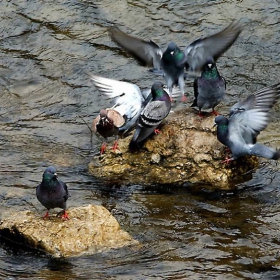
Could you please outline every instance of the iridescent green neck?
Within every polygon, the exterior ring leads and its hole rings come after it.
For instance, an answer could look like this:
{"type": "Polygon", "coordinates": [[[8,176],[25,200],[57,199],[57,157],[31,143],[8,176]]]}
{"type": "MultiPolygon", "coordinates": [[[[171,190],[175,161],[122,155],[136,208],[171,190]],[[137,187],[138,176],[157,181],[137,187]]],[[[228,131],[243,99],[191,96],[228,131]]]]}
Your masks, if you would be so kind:
{"type": "Polygon", "coordinates": [[[209,79],[215,79],[219,77],[219,74],[217,69],[216,66],[212,66],[214,67],[208,69],[205,71],[203,71],[202,76],[203,77],[209,79]]]}

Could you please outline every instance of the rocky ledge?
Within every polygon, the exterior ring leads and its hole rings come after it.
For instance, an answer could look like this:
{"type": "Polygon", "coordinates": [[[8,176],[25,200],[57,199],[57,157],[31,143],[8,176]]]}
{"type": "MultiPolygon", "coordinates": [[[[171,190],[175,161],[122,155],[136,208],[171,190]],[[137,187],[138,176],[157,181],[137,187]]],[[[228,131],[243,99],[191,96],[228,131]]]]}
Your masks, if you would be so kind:
{"type": "Polygon", "coordinates": [[[95,156],[89,164],[89,172],[93,175],[98,178],[123,184],[167,184],[182,185],[191,183],[194,184],[202,184],[210,188],[216,189],[227,190],[234,188],[236,184],[250,178],[245,175],[259,165],[258,158],[254,157],[247,157],[241,158],[227,165],[220,162],[225,159],[226,155],[225,147],[217,140],[214,124],[214,116],[209,114],[204,118],[199,117],[192,109],[185,109],[170,114],[161,128],[161,134],[150,137],[139,151],[132,153],[127,149],[132,135],[119,140],[119,150],[113,152],[109,146],[105,153],[101,156],[95,156]]]}
{"type": "Polygon", "coordinates": [[[121,247],[135,245],[139,245],[138,241],[134,240],[127,232],[123,231],[115,218],[110,213],[107,209],[101,206],[93,205],[84,206],[70,209],[68,212],[70,219],[65,221],[58,217],[54,216],[49,219],[44,219],[37,214],[29,211],[24,211],[16,213],[8,218],[4,219],[0,224],[0,235],[9,239],[49,253],[56,257],[65,257],[76,256],[84,254],[91,254],[121,247]]]}

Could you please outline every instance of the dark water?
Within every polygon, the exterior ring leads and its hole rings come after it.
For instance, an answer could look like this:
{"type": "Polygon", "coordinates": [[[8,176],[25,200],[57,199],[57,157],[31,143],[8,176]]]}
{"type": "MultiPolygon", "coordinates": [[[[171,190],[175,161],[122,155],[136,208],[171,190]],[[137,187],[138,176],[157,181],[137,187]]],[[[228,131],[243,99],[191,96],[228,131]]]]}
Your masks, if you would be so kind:
{"type": "MultiPolygon", "coordinates": [[[[40,253],[0,243],[0,279],[225,279],[280,279],[279,251],[280,247],[280,200],[279,183],[280,175],[277,163],[267,162],[254,172],[252,180],[237,187],[236,191],[228,193],[197,192],[173,187],[108,186],[87,174],[87,165],[92,155],[98,151],[100,144],[95,137],[91,146],[89,130],[81,118],[90,123],[101,107],[107,103],[99,99],[98,94],[89,80],[87,73],[90,72],[116,79],[122,79],[136,83],[143,88],[150,87],[157,77],[153,76],[130,57],[125,55],[108,37],[105,28],[115,22],[124,30],[142,38],[152,39],[164,48],[169,41],[173,40],[183,47],[199,36],[212,34],[236,18],[240,18],[246,27],[237,42],[219,61],[219,69],[228,82],[228,96],[219,110],[224,111],[238,98],[263,87],[280,81],[279,28],[279,1],[204,1],[131,1],[119,0],[113,1],[63,0],[53,1],[5,1],[0,2],[1,20],[0,35],[0,93],[1,97],[0,120],[0,148],[1,152],[0,171],[1,178],[0,197],[0,219],[12,212],[29,209],[42,214],[44,210],[35,197],[35,188],[45,167],[52,164],[57,167],[61,179],[67,182],[72,196],[69,200],[69,208],[91,203],[105,205],[118,220],[123,228],[143,244],[141,249],[123,249],[91,256],[62,260],[54,259],[40,253]]],[[[272,122],[267,130],[258,140],[279,148],[279,104],[274,109],[272,122]]],[[[192,101],[191,81],[187,81],[187,91],[192,101]]]]}

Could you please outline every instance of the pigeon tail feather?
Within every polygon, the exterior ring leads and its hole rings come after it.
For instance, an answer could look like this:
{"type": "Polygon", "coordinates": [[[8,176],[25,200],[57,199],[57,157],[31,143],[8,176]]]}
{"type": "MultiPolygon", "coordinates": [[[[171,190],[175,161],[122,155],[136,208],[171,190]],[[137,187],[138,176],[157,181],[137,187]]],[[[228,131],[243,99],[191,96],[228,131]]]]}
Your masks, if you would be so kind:
{"type": "Polygon", "coordinates": [[[263,145],[258,143],[255,143],[251,148],[251,153],[254,155],[263,157],[269,159],[278,160],[280,157],[280,151],[277,150],[263,145]]]}

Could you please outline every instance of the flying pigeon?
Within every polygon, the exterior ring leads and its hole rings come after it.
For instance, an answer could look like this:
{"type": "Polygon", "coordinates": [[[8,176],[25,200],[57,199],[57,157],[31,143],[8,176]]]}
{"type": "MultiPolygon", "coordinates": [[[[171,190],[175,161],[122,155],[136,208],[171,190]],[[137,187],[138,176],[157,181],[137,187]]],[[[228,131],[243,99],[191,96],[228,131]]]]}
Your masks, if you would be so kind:
{"type": "Polygon", "coordinates": [[[155,130],[160,125],[164,118],[166,118],[169,113],[171,109],[171,101],[168,94],[163,87],[163,83],[157,82],[153,84],[151,89],[152,99],[144,108],[141,113],[137,122],[136,129],[129,145],[129,149],[133,150],[137,149],[144,141],[147,137],[151,135],[155,130]]]}
{"type": "MultiPolygon", "coordinates": [[[[228,50],[238,37],[242,30],[242,24],[238,21],[233,21],[221,31],[207,37],[197,39],[187,46],[184,51],[184,55],[180,54],[182,59],[177,65],[180,69],[180,65],[184,65],[187,71],[189,77],[199,77],[207,59],[207,58],[212,57],[215,62],[222,54],[228,50]]],[[[153,66],[155,72],[159,72],[163,66],[161,61],[164,53],[160,47],[155,42],[143,40],[125,33],[116,27],[111,27],[109,30],[109,34],[112,40],[120,46],[125,49],[141,62],[148,66],[153,66]]],[[[163,69],[164,74],[166,75],[165,69],[163,69]]]]}
{"type": "Polygon", "coordinates": [[[232,158],[227,158],[223,163],[228,163],[231,161],[236,159],[241,156],[252,155],[276,160],[280,158],[280,153],[279,151],[261,144],[257,143],[257,137],[260,132],[266,128],[270,120],[270,109],[272,108],[279,96],[280,90],[280,83],[272,86],[264,88],[247,97],[246,99],[237,103],[231,107],[229,118],[221,115],[215,118],[215,122],[217,126],[217,136],[218,140],[230,149],[232,154],[232,158]]]}
{"type": "Polygon", "coordinates": [[[172,95],[173,86],[174,86],[178,85],[182,95],[182,101],[183,101],[187,100],[184,94],[184,88],[185,84],[184,80],[185,76],[184,69],[184,65],[182,64],[182,60],[183,60],[185,55],[184,54],[177,45],[173,42],[172,42],[168,44],[167,48],[163,54],[160,62],[164,73],[164,77],[169,91],[172,95]]]}
{"type": "Polygon", "coordinates": [[[61,217],[64,219],[70,219],[66,211],[66,202],[69,196],[67,186],[65,183],[57,179],[56,167],[50,166],[43,172],[42,182],[37,186],[36,191],[36,196],[39,201],[47,210],[46,214],[45,214],[44,218],[49,218],[49,210],[55,208],[63,208],[63,213],[61,217]]]}
{"type": "Polygon", "coordinates": [[[204,66],[203,71],[200,77],[195,79],[194,84],[194,91],[195,99],[191,107],[199,107],[199,115],[202,116],[201,111],[203,109],[212,109],[212,111],[215,115],[219,114],[214,109],[222,100],[225,94],[226,86],[226,82],[224,78],[220,76],[215,62],[212,58],[208,58],[204,66]]]}
{"type": "Polygon", "coordinates": [[[103,137],[105,141],[101,144],[100,154],[102,154],[105,152],[107,144],[107,138],[113,136],[117,137],[116,138],[113,148],[114,152],[117,149],[118,145],[118,141],[119,129],[125,122],[125,118],[117,111],[113,109],[101,109],[99,115],[93,120],[92,129],[93,133],[97,133],[103,137]]]}

